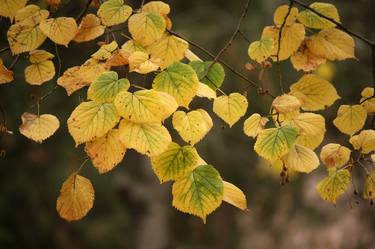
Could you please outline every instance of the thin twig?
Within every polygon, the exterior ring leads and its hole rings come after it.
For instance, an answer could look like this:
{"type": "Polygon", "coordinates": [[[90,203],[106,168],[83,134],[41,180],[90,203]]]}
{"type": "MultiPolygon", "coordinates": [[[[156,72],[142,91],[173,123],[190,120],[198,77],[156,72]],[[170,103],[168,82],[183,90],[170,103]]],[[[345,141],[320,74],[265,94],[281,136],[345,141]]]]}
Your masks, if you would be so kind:
{"type": "Polygon", "coordinates": [[[249,43],[251,43],[251,40],[240,30],[239,29],[238,34],[242,35],[240,36],[244,38],[244,40],[245,40],[249,43]]]}
{"type": "Polygon", "coordinates": [[[6,51],[10,50],[10,47],[6,47],[1,49],[0,48],[0,53],[6,52],[6,51]]]}
{"type": "Polygon", "coordinates": [[[87,12],[93,0],[88,0],[86,3],[85,7],[80,14],[76,17],[76,21],[79,22],[87,12]]]}
{"type": "Polygon", "coordinates": [[[9,65],[9,70],[13,70],[18,61],[19,61],[20,55],[17,55],[13,61],[12,62],[10,66],[9,65]]]}

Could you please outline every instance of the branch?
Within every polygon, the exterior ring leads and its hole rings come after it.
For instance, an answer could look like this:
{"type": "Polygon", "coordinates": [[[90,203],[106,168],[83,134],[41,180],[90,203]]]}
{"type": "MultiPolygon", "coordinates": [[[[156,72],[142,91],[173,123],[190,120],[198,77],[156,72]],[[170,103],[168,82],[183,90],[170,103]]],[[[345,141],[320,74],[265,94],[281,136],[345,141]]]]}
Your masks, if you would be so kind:
{"type": "Polygon", "coordinates": [[[79,22],[87,12],[93,0],[88,0],[86,3],[85,7],[81,13],[77,16],[76,21],[79,22]]]}

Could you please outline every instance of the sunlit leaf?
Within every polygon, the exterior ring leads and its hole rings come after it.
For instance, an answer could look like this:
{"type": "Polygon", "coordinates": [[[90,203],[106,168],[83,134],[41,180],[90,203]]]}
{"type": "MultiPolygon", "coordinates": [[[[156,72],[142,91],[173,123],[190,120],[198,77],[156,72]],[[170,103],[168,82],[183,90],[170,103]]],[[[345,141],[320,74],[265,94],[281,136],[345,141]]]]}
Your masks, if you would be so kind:
{"type": "Polygon", "coordinates": [[[223,201],[224,201],[242,210],[247,210],[247,202],[246,197],[242,191],[242,190],[237,187],[229,182],[223,181],[224,190],[223,195],[223,201]]]}
{"type": "Polygon", "coordinates": [[[160,60],[155,61],[152,59],[150,59],[148,54],[144,52],[138,51],[136,51],[130,55],[128,59],[129,63],[129,72],[134,72],[132,71],[142,74],[147,74],[151,72],[153,72],[159,69],[159,67],[158,63],[160,60]]]}
{"type": "Polygon", "coordinates": [[[107,26],[111,26],[123,23],[129,18],[132,13],[132,9],[129,5],[125,5],[123,0],[108,0],[101,4],[101,5],[97,13],[101,20],[103,24],[107,26]]]}
{"type": "Polygon", "coordinates": [[[195,70],[200,81],[201,82],[209,86],[211,89],[216,90],[221,87],[225,77],[225,73],[224,68],[218,63],[214,63],[212,66],[212,61],[208,61],[204,62],[200,61],[193,61],[188,64],[195,70]]]}
{"type": "Polygon", "coordinates": [[[243,116],[244,116],[247,110],[248,106],[248,102],[246,98],[242,95],[238,93],[232,93],[228,96],[224,95],[219,97],[214,100],[213,107],[213,111],[223,120],[231,127],[243,116]]]}
{"type": "Polygon", "coordinates": [[[32,85],[40,85],[45,82],[50,80],[54,77],[55,73],[55,68],[53,62],[49,60],[48,60],[37,63],[34,63],[26,67],[25,72],[25,81],[32,85]]]}
{"type": "Polygon", "coordinates": [[[362,130],[359,134],[351,137],[349,141],[353,146],[355,150],[360,150],[362,154],[368,154],[371,152],[375,150],[375,131],[373,130],[362,130]]]}
{"type": "Polygon", "coordinates": [[[112,52],[116,50],[118,47],[118,45],[116,41],[112,41],[111,43],[107,44],[103,44],[98,51],[91,55],[92,58],[98,60],[105,60],[109,58],[112,54],[112,52]]]}
{"type": "Polygon", "coordinates": [[[320,181],[316,187],[316,189],[322,199],[334,203],[332,204],[336,204],[336,200],[343,194],[344,194],[348,187],[350,182],[350,173],[348,170],[344,169],[342,170],[333,170],[329,171],[329,176],[325,177],[324,179],[320,181]]]}
{"type": "Polygon", "coordinates": [[[170,11],[170,9],[169,5],[161,1],[151,1],[142,6],[142,12],[153,12],[158,13],[162,15],[168,15],[170,11]]]}
{"type": "Polygon", "coordinates": [[[0,16],[9,17],[11,20],[15,16],[17,11],[23,8],[26,4],[27,0],[0,0],[0,16]]]}
{"type": "Polygon", "coordinates": [[[296,144],[290,149],[290,151],[283,158],[283,160],[287,168],[298,172],[309,173],[318,167],[320,163],[318,157],[313,150],[303,146],[296,144]]]}
{"type": "Polygon", "coordinates": [[[374,88],[372,87],[367,87],[362,90],[361,95],[362,97],[360,101],[361,105],[365,108],[368,113],[374,113],[375,111],[375,105],[374,88]]]}
{"type": "Polygon", "coordinates": [[[301,105],[300,101],[294,96],[286,94],[282,94],[284,95],[278,96],[276,97],[272,103],[272,107],[279,113],[287,113],[297,111],[300,109],[301,105]]]}
{"type": "Polygon", "coordinates": [[[260,63],[264,61],[272,55],[273,50],[274,46],[274,42],[272,38],[273,37],[268,37],[262,39],[258,41],[252,42],[249,46],[248,50],[248,54],[251,59],[256,61],[260,63]]]}
{"type": "Polygon", "coordinates": [[[51,136],[56,132],[60,125],[59,120],[54,116],[50,114],[37,115],[32,113],[24,112],[21,117],[22,123],[19,128],[20,133],[30,139],[40,143],[51,136]]]}
{"type": "Polygon", "coordinates": [[[92,14],[87,14],[87,15],[83,17],[80,24],[78,28],[78,30],[73,40],[76,42],[85,42],[93,40],[100,36],[104,34],[105,28],[105,26],[101,25],[100,20],[96,15],[92,14]]]}
{"type": "Polygon", "coordinates": [[[0,57],[0,85],[3,84],[11,82],[14,80],[13,71],[6,68],[4,64],[3,65],[3,61],[0,57]]]}
{"type": "Polygon", "coordinates": [[[360,105],[341,105],[338,110],[337,115],[337,117],[333,120],[333,124],[343,133],[350,135],[350,136],[354,134],[363,128],[364,125],[367,117],[367,113],[365,109],[360,105]]]}
{"type": "Polygon", "coordinates": [[[70,17],[57,17],[59,18],[54,18],[46,19],[41,21],[39,26],[42,32],[49,38],[54,42],[61,45],[67,46],[69,43],[75,36],[78,30],[78,28],[75,19],[70,17]]]}
{"type": "Polygon", "coordinates": [[[298,9],[295,7],[290,7],[287,5],[282,5],[278,7],[274,13],[274,21],[275,25],[279,27],[285,22],[285,25],[290,26],[288,25],[292,25],[296,21],[298,14],[298,9]]]}
{"type": "Polygon", "coordinates": [[[215,91],[207,85],[200,82],[197,91],[196,96],[204,98],[212,99],[216,99],[217,98],[216,91],[215,91]]]}
{"type": "MultiPolygon", "coordinates": [[[[298,21],[305,25],[307,27],[315,29],[325,29],[332,28],[336,26],[337,25],[330,21],[325,18],[321,17],[313,12],[309,10],[304,10],[299,13],[298,17],[298,21]]],[[[317,2],[313,3],[309,6],[309,7],[321,14],[337,22],[340,22],[340,18],[338,12],[336,8],[333,4],[317,2]]]]}
{"type": "Polygon", "coordinates": [[[268,118],[263,117],[259,114],[257,113],[255,113],[245,120],[243,130],[244,132],[247,136],[255,138],[259,133],[261,131],[265,128],[266,123],[269,121],[268,118]]]}
{"type": "Polygon", "coordinates": [[[309,50],[305,42],[307,40],[305,40],[300,47],[297,52],[294,53],[290,58],[294,68],[297,70],[302,70],[306,72],[310,72],[317,69],[318,67],[326,62],[326,58],[324,57],[319,56],[315,55],[312,51],[309,50]]]}
{"type": "Polygon", "coordinates": [[[135,41],[139,42],[141,45],[146,46],[150,45],[154,42],[160,39],[164,33],[166,29],[166,22],[164,18],[158,13],[153,12],[149,13],[147,12],[143,12],[132,15],[129,19],[128,23],[129,31],[135,41]]]}
{"type": "Polygon", "coordinates": [[[320,159],[322,160],[323,164],[329,168],[335,168],[340,167],[344,165],[349,161],[351,153],[350,149],[346,147],[339,144],[331,143],[329,143],[322,147],[322,149],[320,155],[320,159]]]}

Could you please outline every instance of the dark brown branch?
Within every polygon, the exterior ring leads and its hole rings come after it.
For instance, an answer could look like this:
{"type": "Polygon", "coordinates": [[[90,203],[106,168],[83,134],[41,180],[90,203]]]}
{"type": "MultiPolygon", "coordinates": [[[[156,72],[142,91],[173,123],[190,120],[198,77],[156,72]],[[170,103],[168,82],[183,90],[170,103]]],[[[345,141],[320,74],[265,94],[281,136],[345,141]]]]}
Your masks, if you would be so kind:
{"type": "Polygon", "coordinates": [[[87,12],[93,0],[88,0],[86,3],[85,7],[79,15],[77,16],[76,21],[79,22],[87,12]]]}
{"type": "Polygon", "coordinates": [[[13,61],[12,62],[10,66],[9,65],[9,70],[13,70],[18,61],[19,61],[20,55],[17,55],[13,61]]]}
{"type": "Polygon", "coordinates": [[[2,53],[7,51],[11,48],[10,47],[6,47],[1,49],[0,48],[0,53],[2,53]]]}

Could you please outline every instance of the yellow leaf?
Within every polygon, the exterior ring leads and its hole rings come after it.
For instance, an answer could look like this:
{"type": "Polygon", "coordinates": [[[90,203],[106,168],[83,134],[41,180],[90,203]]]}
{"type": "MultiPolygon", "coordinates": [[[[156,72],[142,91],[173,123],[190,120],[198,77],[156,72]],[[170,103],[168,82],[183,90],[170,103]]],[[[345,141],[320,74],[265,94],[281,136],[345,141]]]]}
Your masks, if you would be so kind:
{"type": "Polygon", "coordinates": [[[362,154],[368,154],[373,151],[375,150],[375,131],[373,130],[363,130],[357,135],[351,137],[349,141],[353,146],[355,150],[360,150],[362,154]]]}
{"type": "Polygon", "coordinates": [[[318,157],[313,150],[303,146],[296,144],[290,149],[290,151],[283,158],[283,160],[287,168],[298,172],[309,173],[311,172],[318,167],[320,163],[318,157]]]}
{"type": "Polygon", "coordinates": [[[159,155],[168,149],[168,147],[172,140],[170,135],[168,131],[164,126],[159,123],[140,123],[142,124],[133,123],[124,119],[120,123],[119,127],[120,135],[119,137],[121,142],[128,148],[134,149],[140,153],[153,157],[159,155]]]}
{"type": "Polygon", "coordinates": [[[329,168],[335,168],[340,167],[344,165],[349,161],[351,153],[351,150],[346,147],[339,144],[331,143],[329,143],[322,147],[322,149],[320,155],[320,159],[322,160],[323,164],[327,166],[329,168]]]}
{"type": "Polygon", "coordinates": [[[334,28],[323,30],[318,33],[312,36],[307,41],[307,48],[315,54],[322,57],[326,58],[330,60],[343,60],[351,58],[355,58],[354,52],[354,48],[355,44],[353,38],[349,35],[342,31],[334,28]]]}
{"type": "Polygon", "coordinates": [[[180,147],[177,143],[171,142],[168,147],[168,149],[159,155],[151,158],[152,166],[155,173],[158,177],[161,183],[165,181],[176,180],[192,170],[195,166],[198,161],[199,156],[195,148],[191,146],[186,146],[180,147]]]}
{"type": "Polygon", "coordinates": [[[297,52],[294,53],[291,57],[291,61],[293,65],[293,67],[297,70],[302,70],[306,72],[310,72],[315,70],[321,65],[325,63],[326,63],[326,61],[325,57],[318,56],[311,52],[308,48],[306,44],[305,40],[300,47],[297,52]]]}
{"type": "Polygon", "coordinates": [[[223,194],[223,201],[224,201],[242,210],[247,210],[247,202],[246,197],[242,191],[242,190],[237,187],[229,182],[223,181],[223,185],[224,189],[223,194]]]}
{"type": "Polygon", "coordinates": [[[44,50],[34,50],[29,53],[30,56],[29,59],[31,63],[37,63],[41,62],[54,58],[54,55],[44,50]]]}
{"type": "Polygon", "coordinates": [[[259,132],[263,130],[267,122],[269,121],[268,118],[263,117],[259,114],[257,113],[255,113],[245,120],[243,129],[245,134],[250,137],[251,137],[255,138],[259,133],[259,132]]]}
{"type": "Polygon", "coordinates": [[[375,199],[375,170],[372,170],[367,176],[365,182],[363,190],[363,198],[366,199],[371,200],[375,199]]]}
{"type": "Polygon", "coordinates": [[[294,144],[297,138],[298,134],[298,129],[290,125],[286,125],[281,127],[265,129],[259,132],[256,142],[254,146],[254,149],[260,156],[269,161],[274,161],[280,158],[288,153],[290,149],[294,144]]]}
{"type": "MultiPolygon", "coordinates": [[[[305,37],[305,29],[303,25],[298,23],[291,24],[293,25],[283,27],[280,41],[281,43],[279,54],[279,59],[280,61],[288,59],[293,53],[297,51],[305,37]]],[[[268,26],[263,29],[263,31],[261,39],[272,38],[274,46],[273,45],[272,55],[277,55],[279,44],[279,32],[280,32],[279,28],[272,26],[268,26]]],[[[274,62],[276,59],[274,56],[273,58],[274,62]]]]}
{"type": "Polygon", "coordinates": [[[288,26],[292,25],[296,21],[298,14],[298,9],[294,7],[291,7],[289,11],[289,5],[282,5],[277,8],[274,14],[274,22],[277,27],[279,27],[284,23],[284,19],[285,21],[285,25],[288,26]]]}
{"type": "Polygon", "coordinates": [[[40,9],[40,7],[36,5],[30,4],[19,10],[17,12],[15,16],[15,22],[17,23],[26,20],[33,22],[35,24],[39,24],[39,22],[43,19],[47,19],[49,15],[49,11],[44,9],[40,9]]]}
{"type": "Polygon", "coordinates": [[[85,148],[86,153],[90,158],[93,164],[101,174],[105,173],[111,170],[120,163],[123,159],[125,155],[126,151],[126,147],[120,142],[119,137],[119,130],[115,129],[111,129],[106,135],[95,140],[91,142],[86,143],[85,148]]]}
{"type": "Polygon", "coordinates": [[[30,113],[26,112],[21,115],[22,124],[19,128],[20,133],[30,139],[40,143],[54,134],[60,125],[59,120],[54,116],[50,114],[37,115],[30,113]]]}
{"type": "Polygon", "coordinates": [[[156,61],[158,60],[160,61],[158,64],[162,70],[174,63],[179,61],[183,59],[186,51],[188,48],[188,43],[182,39],[173,35],[164,35],[162,38],[151,45],[147,49],[150,54],[152,59],[156,61]]]}
{"type": "Polygon", "coordinates": [[[27,0],[0,0],[0,16],[8,17],[12,20],[18,10],[23,8],[26,4],[27,0]]]}
{"type": "Polygon", "coordinates": [[[298,81],[290,86],[290,94],[297,97],[301,103],[301,108],[306,111],[313,111],[322,110],[332,105],[336,100],[340,98],[334,86],[329,82],[313,74],[307,74],[302,76],[298,81]]]}
{"type": "Polygon", "coordinates": [[[169,98],[167,103],[163,99],[165,95],[164,94],[152,89],[150,90],[140,90],[132,93],[125,91],[119,93],[114,100],[114,104],[119,114],[126,119],[132,122],[139,123],[149,123],[160,122],[168,117],[176,110],[178,106],[176,102],[173,98],[169,98]]]}
{"type": "Polygon", "coordinates": [[[92,58],[98,60],[105,60],[109,58],[112,54],[112,52],[116,50],[118,47],[118,45],[116,41],[112,41],[111,43],[102,45],[98,51],[91,55],[92,58]]]}
{"type": "Polygon", "coordinates": [[[151,59],[149,59],[149,55],[146,53],[140,51],[136,51],[130,55],[128,59],[129,61],[129,72],[133,72],[134,71],[141,74],[147,74],[155,71],[159,69],[158,61],[154,61],[151,59]]]}
{"type": "Polygon", "coordinates": [[[248,50],[248,54],[251,59],[256,61],[260,63],[264,61],[272,55],[273,50],[274,46],[274,42],[271,36],[258,41],[252,42],[249,46],[248,50]]]}
{"type": "Polygon", "coordinates": [[[362,98],[361,98],[360,102],[362,106],[366,109],[367,113],[374,113],[375,111],[375,105],[374,88],[372,87],[365,87],[361,93],[362,98]]]}
{"type": "Polygon", "coordinates": [[[160,39],[163,35],[166,29],[166,22],[164,18],[158,13],[150,13],[145,12],[141,13],[135,14],[129,18],[128,25],[129,31],[135,41],[139,42],[143,46],[147,46],[160,39]]]}
{"type": "Polygon", "coordinates": [[[94,101],[87,102],[83,102],[77,106],[70,116],[67,122],[69,131],[75,141],[77,147],[79,144],[87,142],[103,136],[110,130],[118,123],[120,118],[113,104],[111,103],[98,103],[94,101]]]}
{"type": "Polygon", "coordinates": [[[128,41],[124,43],[121,47],[121,51],[124,55],[127,58],[132,54],[137,51],[139,51],[147,53],[147,50],[141,45],[140,44],[133,40],[128,40],[128,41]]]}
{"type": "MultiPolygon", "coordinates": [[[[326,29],[335,27],[337,25],[332,22],[320,16],[309,10],[304,10],[299,13],[298,17],[298,21],[305,25],[307,27],[315,29],[326,29]]],[[[321,14],[337,22],[340,22],[340,18],[338,12],[336,8],[333,4],[317,2],[314,3],[310,5],[310,9],[311,8],[321,14]]]]}
{"type": "Polygon", "coordinates": [[[64,182],[60,191],[60,195],[57,200],[56,208],[58,212],[61,217],[68,221],[73,221],[78,220],[82,218],[87,215],[88,211],[93,207],[94,197],[95,193],[92,185],[90,180],[75,173],[74,173],[64,182]]]}
{"type": "Polygon", "coordinates": [[[6,68],[4,64],[3,63],[2,59],[0,57],[0,85],[3,84],[11,82],[14,80],[13,73],[13,71],[6,68]]]}
{"type": "Polygon", "coordinates": [[[347,134],[351,136],[356,133],[363,128],[364,125],[367,117],[367,113],[365,109],[360,105],[341,105],[339,108],[337,113],[337,117],[333,120],[333,124],[343,133],[347,134]]]}
{"type": "Polygon", "coordinates": [[[45,82],[50,80],[54,78],[55,72],[55,68],[53,62],[49,60],[48,60],[37,63],[34,63],[26,67],[25,72],[25,81],[32,85],[40,85],[45,82]]]}
{"type": "Polygon", "coordinates": [[[197,91],[196,96],[204,98],[212,99],[216,99],[217,98],[216,91],[215,92],[212,88],[205,84],[201,83],[199,83],[197,91]]]}
{"type": "Polygon", "coordinates": [[[168,15],[170,13],[170,9],[169,5],[161,1],[151,1],[147,3],[142,7],[142,12],[153,12],[158,13],[164,16],[168,15]]]}
{"type": "Polygon", "coordinates": [[[286,94],[282,94],[284,95],[278,96],[276,97],[272,103],[272,107],[279,113],[287,113],[297,111],[300,109],[301,105],[300,101],[294,96],[286,94]]]}
{"type": "Polygon", "coordinates": [[[344,169],[342,170],[333,170],[329,172],[329,176],[320,181],[316,187],[316,189],[323,200],[329,201],[335,204],[338,197],[339,197],[345,192],[349,185],[350,181],[350,173],[348,170],[344,169]]]}
{"type": "Polygon", "coordinates": [[[296,141],[296,144],[298,144],[314,150],[322,143],[324,138],[325,132],[322,132],[316,135],[303,134],[299,135],[296,141]]]}
{"type": "Polygon", "coordinates": [[[116,50],[112,52],[111,56],[105,61],[106,67],[110,68],[116,66],[123,66],[128,64],[128,57],[124,52],[124,51],[120,49],[116,49],[116,50]]]}
{"type": "Polygon", "coordinates": [[[325,125],[325,120],[323,116],[318,114],[305,112],[298,115],[292,118],[292,122],[299,130],[300,135],[311,135],[313,136],[318,135],[323,133],[324,134],[326,130],[325,125]]]}
{"type": "Polygon", "coordinates": [[[70,17],[59,17],[57,18],[52,18],[46,19],[41,21],[39,26],[42,32],[49,38],[54,42],[57,44],[63,45],[67,47],[70,41],[74,38],[77,33],[78,29],[75,19],[70,17]]]}
{"type": "Polygon", "coordinates": [[[123,0],[109,0],[103,3],[102,3],[97,13],[101,20],[103,24],[107,26],[111,26],[123,23],[129,18],[132,13],[132,9],[129,5],[125,5],[123,0]]]}
{"type": "Polygon", "coordinates": [[[80,24],[78,28],[78,30],[73,40],[77,43],[90,41],[95,39],[103,34],[105,30],[105,26],[101,25],[100,20],[96,15],[92,14],[87,14],[87,15],[83,17],[80,24]]]}
{"type": "Polygon", "coordinates": [[[215,99],[213,105],[213,111],[223,120],[231,127],[243,116],[244,116],[247,110],[248,106],[248,102],[246,98],[242,95],[238,93],[232,93],[228,96],[221,96],[215,99]]]}
{"type": "Polygon", "coordinates": [[[198,57],[194,52],[189,49],[188,48],[185,52],[185,56],[190,62],[193,61],[198,61],[203,62],[203,60],[198,57]]]}
{"type": "Polygon", "coordinates": [[[201,140],[209,131],[212,127],[213,123],[209,115],[206,111],[202,109],[191,111],[187,113],[183,111],[178,111],[173,114],[173,118],[172,120],[173,126],[177,131],[184,141],[188,143],[193,145],[201,140]]]}
{"type": "Polygon", "coordinates": [[[197,167],[189,174],[176,180],[172,187],[173,200],[172,205],[179,210],[202,218],[203,222],[206,223],[206,216],[208,215],[221,205],[224,191],[223,181],[217,170],[212,165],[202,165],[197,167]]]}

